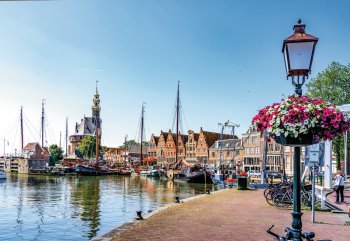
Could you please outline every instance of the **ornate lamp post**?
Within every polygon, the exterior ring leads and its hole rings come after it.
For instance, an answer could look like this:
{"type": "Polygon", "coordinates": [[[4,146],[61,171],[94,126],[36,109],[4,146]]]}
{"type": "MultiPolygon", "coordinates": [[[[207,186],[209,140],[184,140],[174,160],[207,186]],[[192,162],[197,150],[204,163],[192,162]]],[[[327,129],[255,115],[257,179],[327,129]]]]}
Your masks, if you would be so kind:
{"type": "MultiPolygon", "coordinates": [[[[305,32],[305,24],[302,24],[300,18],[294,28],[294,33],[284,40],[282,51],[284,55],[284,59],[287,73],[287,79],[291,77],[293,86],[295,86],[295,93],[300,96],[302,95],[302,86],[311,71],[312,62],[315,48],[318,38],[310,35],[305,32]]],[[[302,215],[301,209],[300,180],[300,145],[294,147],[294,152],[293,171],[294,175],[293,180],[293,210],[292,215],[293,217],[291,235],[291,240],[296,241],[302,240],[303,237],[310,235],[310,233],[301,233],[302,225],[301,217],[302,215]]]]}

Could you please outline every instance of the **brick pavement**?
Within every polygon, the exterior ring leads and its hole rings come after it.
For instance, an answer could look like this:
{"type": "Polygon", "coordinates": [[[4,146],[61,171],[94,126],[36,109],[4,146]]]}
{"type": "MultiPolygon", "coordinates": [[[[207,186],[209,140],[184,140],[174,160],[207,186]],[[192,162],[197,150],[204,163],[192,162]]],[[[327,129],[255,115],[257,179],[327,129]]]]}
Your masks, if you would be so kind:
{"type": "MultiPolygon", "coordinates": [[[[290,227],[291,219],[290,210],[278,209],[267,204],[263,196],[263,190],[247,191],[239,191],[235,189],[231,189],[209,195],[183,203],[174,205],[129,228],[118,236],[113,239],[113,241],[126,240],[183,240],[234,240],[248,240],[256,241],[273,240],[272,236],[268,235],[265,230],[275,223],[274,231],[282,235],[286,226],[290,227]]],[[[317,223],[311,224],[311,212],[305,210],[302,218],[304,231],[312,231],[316,233],[316,240],[350,241],[350,226],[345,226],[343,222],[350,218],[339,218],[339,214],[332,214],[329,212],[316,212],[316,219],[317,223]]]]}
{"type": "Polygon", "coordinates": [[[328,200],[331,201],[332,204],[338,207],[343,210],[343,211],[348,212],[350,207],[350,187],[346,187],[344,190],[344,203],[336,203],[336,193],[335,191],[329,194],[327,197],[328,200]]]}

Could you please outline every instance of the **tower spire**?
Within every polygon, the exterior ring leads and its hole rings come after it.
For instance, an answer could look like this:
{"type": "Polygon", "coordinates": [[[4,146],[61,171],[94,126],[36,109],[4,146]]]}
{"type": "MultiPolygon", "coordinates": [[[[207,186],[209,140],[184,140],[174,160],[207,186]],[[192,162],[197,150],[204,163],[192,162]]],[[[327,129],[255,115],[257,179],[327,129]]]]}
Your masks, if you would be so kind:
{"type": "Polygon", "coordinates": [[[96,80],[96,93],[94,95],[92,109],[92,116],[98,118],[100,117],[100,109],[101,111],[100,104],[100,100],[98,90],[98,80],[96,80]]]}

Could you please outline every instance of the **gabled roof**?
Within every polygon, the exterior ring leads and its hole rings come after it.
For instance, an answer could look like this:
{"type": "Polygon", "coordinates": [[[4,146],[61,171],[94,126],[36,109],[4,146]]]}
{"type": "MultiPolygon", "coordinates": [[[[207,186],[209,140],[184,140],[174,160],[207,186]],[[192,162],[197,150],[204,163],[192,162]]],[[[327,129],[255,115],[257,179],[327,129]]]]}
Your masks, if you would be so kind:
{"type": "Polygon", "coordinates": [[[78,124],[77,129],[75,133],[77,135],[94,135],[96,130],[96,126],[94,122],[93,117],[84,117],[81,121],[81,122],[82,123],[78,124]]]}
{"type": "MultiPolygon", "coordinates": [[[[233,149],[234,146],[237,151],[237,149],[241,149],[241,140],[239,139],[225,139],[223,140],[222,140],[222,149],[226,150],[229,149],[233,149]]],[[[221,142],[220,140],[217,140],[214,144],[210,146],[210,149],[220,149],[220,145],[219,147],[218,143],[221,142]]]]}
{"type": "Polygon", "coordinates": [[[44,147],[44,148],[37,142],[32,142],[34,143],[29,143],[22,149],[25,151],[32,151],[34,152],[36,148],[37,145],[42,151],[43,152],[46,154],[49,154],[49,151],[47,147],[44,147]]]}
{"type": "Polygon", "coordinates": [[[158,145],[159,137],[160,136],[153,136],[154,138],[155,144],[158,145]]]}
{"type": "Polygon", "coordinates": [[[168,136],[168,132],[165,132],[161,131],[161,135],[165,136],[164,137],[164,140],[166,140],[168,136]]]}
{"type": "MultiPolygon", "coordinates": [[[[214,141],[220,140],[220,133],[205,131],[202,130],[202,127],[201,130],[202,131],[204,136],[205,136],[206,142],[209,148],[211,146],[216,142],[214,141]]],[[[228,139],[233,139],[233,135],[223,134],[223,140],[228,139]]],[[[236,135],[234,139],[238,139],[238,138],[236,135]]]]}

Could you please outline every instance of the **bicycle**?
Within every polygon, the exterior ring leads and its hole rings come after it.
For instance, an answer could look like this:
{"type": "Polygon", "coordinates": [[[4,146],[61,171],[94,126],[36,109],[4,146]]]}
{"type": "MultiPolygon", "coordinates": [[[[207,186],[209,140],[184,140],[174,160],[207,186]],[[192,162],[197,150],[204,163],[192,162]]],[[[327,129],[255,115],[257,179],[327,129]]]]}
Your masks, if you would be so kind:
{"type": "MultiPolygon", "coordinates": [[[[268,230],[267,228],[267,233],[268,233],[273,236],[274,236],[275,239],[279,241],[288,241],[292,240],[293,236],[293,229],[292,229],[288,227],[285,229],[286,235],[287,236],[280,236],[272,231],[271,231],[274,226],[273,224],[268,230]]],[[[314,241],[313,238],[315,237],[315,233],[313,232],[303,232],[301,233],[302,239],[304,239],[307,241],[314,241]]]]}

